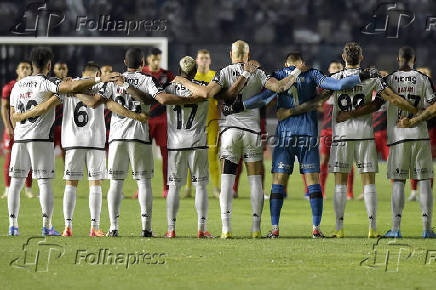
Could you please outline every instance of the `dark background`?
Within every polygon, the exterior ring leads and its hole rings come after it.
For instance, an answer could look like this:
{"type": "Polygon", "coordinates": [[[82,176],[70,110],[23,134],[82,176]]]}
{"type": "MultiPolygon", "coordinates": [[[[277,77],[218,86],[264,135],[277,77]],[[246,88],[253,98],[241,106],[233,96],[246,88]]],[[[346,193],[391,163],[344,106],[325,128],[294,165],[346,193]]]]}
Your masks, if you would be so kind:
{"type": "MultiPolygon", "coordinates": [[[[211,52],[213,69],[217,69],[226,65],[230,62],[228,55],[231,43],[238,39],[243,39],[250,44],[252,58],[259,60],[266,71],[280,68],[288,51],[295,49],[301,50],[306,61],[315,67],[325,71],[331,59],[340,59],[341,50],[345,42],[354,40],[359,42],[364,49],[365,65],[376,65],[379,69],[391,71],[396,68],[396,54],[399,47],[406,44],[417,48],[417,65],[435,68],[436,64],[434,54],[436,31],[426,32],[426,17],[436,16],[436,1],[430,0],[401,1],[397,7],[415,14],[414,22],[401,30],[398,38],[387,38],[385,34],[368,35],[361,32],[361,28],[371,22],[371,16],[378,5],[388,1],[364,0],[338,0],[332,1],[308,0],[179,0],[48,0],[47,10],[65,15],[65,21],[49,31],[49,36],[112,36],[127,37],[125,32],[109,31],[75,31],[77,16],[97,18],[101,15],[109,15],[112,19],[164,21],[165,27],[164,31],[142,31],[131,33],[130,36],[163,36],[169,38],[169,69],[176,71],[178,59],[185,55],[195,55],[197,49],[206,48],[211,52]]],[[[112,64],[116,70],[123,71],[122,60],[124,47],[100,47],[97,42],[95,46],[59,46],[54,48],[56,59],[62,59],[68,63],[71,76],[79,75],[83,64],[91,60],[101,64],[112,64]]],[[[35,13],[31,12],[42,0],[20,1],[2,1],[0,3],[0,36],[15,36],[10,30],[26,16],[26,21],[34,22],[35,13]]],[[[0,82],[3,84],[15,77],[15,68],[18,61],[29,56],[31,46],[14,46],[0,44],[0,82]]],[[[381,8],[377,13],[378,25],[386,19],[381,8]]],[[[45,35],[48,31],[40,30],[36,35],[45,35]]]]}

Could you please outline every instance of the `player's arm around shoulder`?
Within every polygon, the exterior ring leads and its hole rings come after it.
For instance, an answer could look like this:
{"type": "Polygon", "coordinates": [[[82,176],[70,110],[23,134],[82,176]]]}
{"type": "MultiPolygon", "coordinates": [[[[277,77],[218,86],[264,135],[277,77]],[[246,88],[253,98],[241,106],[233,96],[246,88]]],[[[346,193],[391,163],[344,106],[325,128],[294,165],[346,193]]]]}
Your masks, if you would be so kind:
{"type": "Polygon", "coordinates": [[[11,110],[11,119],[13,123],[22,121],[29,118],[32,118],[40,116],[47,112],[52,108],[61,103],[61,101],[58,95],[54,94],[52,94],[47,100],[41,103],[34,107],[30,110],[23,113],[19,113],[11,110]]]}
{"type": "Polygon", "coordinates": [[[394,105],[402,109],[410,112],[415,114],[418,112],[417,108],[413,106],[410,102],[398,95],[394,92],[392,90],[390,87],[386,86],[379,94],[385,100],[390,102],[394,105]]]}
{"type": "Polygon", "coordinates": [[[349,112],[343,111],[338,112],[336,116],[336,122],[338,123],[343,122],[347,120],[352,118],[356,118],[365,115],[370,114],[379,110],[383,104],[384,102],[381,97],[377,97],[369,103],[365,104],[354,110],[349,112]]]}
{"type": "Polygon", "coordinates": [[[290,74],[286,77],[280,80],[274,77],[271,77],[267,78],[264,87],[268,89],[277,93],[281,93],[284,92],[290,88],[295,82],[300,74],[300,73],[305,72],[310,69],[305,64],[305,63],[301,61],[290,74]]]}
{"type": "Polygon", "coordinates": [[[106,83],[107,82],[116,82],[120,75],[118,72],[113,72],[109,74],[101,77],[90,78],[75,80],[68,79],[62,81],[57,84],[57,90],[53,93],[57,93],[66,94],[71,93],[82,92],[100,82],[106,83]]]}
{"type": "Polygon", "coordinates": [[[145,112],[137,113],[129,110],[125,108],[125,107],[111,99],[105,99],[103,98],[105,102],[107,109],[121,116],[123,116],[140,122],[143,123],[147,122],[149,117],[148,114],[144,113],[145,112]]]}

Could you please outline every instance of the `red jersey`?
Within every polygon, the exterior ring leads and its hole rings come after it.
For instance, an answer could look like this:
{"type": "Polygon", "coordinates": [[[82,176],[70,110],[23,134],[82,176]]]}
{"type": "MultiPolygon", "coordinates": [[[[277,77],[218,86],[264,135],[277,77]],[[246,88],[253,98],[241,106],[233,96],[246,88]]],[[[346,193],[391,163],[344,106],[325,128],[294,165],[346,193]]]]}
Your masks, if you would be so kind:
{"type": "Polygon", "coordinates": [[[330,104],[329,105],[327,101],[323,103],[323,119],[321,129],[324,130],[331,130],[332,128],[332,115],[333,105],[330,104]]]}
{"type": "Polygon", "coordinates": [[[2,99],[5,100],[10,101],[10,95],[13,88],[16,82],[16,80],[13,80],[7,83],[7,84],[3,86],[2,93],[2,99]]]}
{"type": "Polygon", "coordinates": [[[387,130],[387,112],[385,108],[382,109],[373,113],[373,123],[374,133],[387,130]]]}
{"type": "MultiPolygon", "coordinates": [[[[7,83],[7,84],[3,86],[2,91],[2,100],[8,101],[9,103],[10,99],[10,95],[13,88],[16,82],[16,80],[13,80],[7,83]]],[[[12,126],[12,123],[11,124],[12,126]]]]}
{"type": "MultiPolygon", "coordinates": [[[[149,68],[149,66],[144,66],[142,72],[153,77],[158,80],[159,85],[162,87],[166,87],[175,77],[173,73],[171,71],[162,69],[162,67],[159,71],[155,72],[151,72],[149,68]]],[[[165,113],[166,109],[166,107],[157,103],[151,105],[150,112],[150,116],[151,118],[155,117],[160,116],[165,113]]]]}

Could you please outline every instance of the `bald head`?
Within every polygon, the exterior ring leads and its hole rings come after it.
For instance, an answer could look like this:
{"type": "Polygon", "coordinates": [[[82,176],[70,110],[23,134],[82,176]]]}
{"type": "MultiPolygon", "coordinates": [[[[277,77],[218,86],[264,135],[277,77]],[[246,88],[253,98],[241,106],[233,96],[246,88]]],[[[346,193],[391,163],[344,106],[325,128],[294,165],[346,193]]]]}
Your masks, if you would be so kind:
{"type": "Polygon", "coordinates": [[[247,62],[249,57],[249,46],[247,42],[240,40],[238,40],[232,44],[232,48],[231,53],[230,55],[233,63],[242,62],[247,62]]]}

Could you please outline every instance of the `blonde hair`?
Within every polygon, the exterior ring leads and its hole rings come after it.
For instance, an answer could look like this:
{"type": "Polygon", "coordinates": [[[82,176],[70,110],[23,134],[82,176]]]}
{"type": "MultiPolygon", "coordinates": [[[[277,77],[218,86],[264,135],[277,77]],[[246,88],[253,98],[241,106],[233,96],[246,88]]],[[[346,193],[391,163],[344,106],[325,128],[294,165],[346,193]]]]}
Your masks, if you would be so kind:
{"type": "Polygon", "coordinates": [[[235,41],[237,42],[232,43],[232,54],[233,58],[236,58],[241,59],[245,57],[249,54],[249,46],[247,42],[240,40],[235,41]]]}
{"type": "Polygon", "coordinates": [[[181,71],[188,74],[194,69],[195,65],[196,64],[194,59],[193,58],[189,56],[186,56],[182,58],[179,63],[181,71]]]}
{"type": "Polygon", "coordinates": [[[197,51],[197,55],[202,54],[206,54],[210,55],[210,52],[206,49],[200,49],[197,51]]]}

